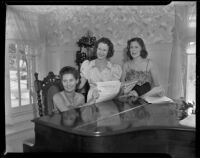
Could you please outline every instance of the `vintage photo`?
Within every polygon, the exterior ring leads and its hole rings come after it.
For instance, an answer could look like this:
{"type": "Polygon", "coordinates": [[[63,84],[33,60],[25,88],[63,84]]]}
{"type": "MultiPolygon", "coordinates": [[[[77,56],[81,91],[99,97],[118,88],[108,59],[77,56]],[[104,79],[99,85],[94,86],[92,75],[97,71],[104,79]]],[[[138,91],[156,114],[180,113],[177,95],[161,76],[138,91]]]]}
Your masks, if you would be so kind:
{"type": "Polygon", "coordinates": [[[5,57],[5,109],[6,153],[43,152],[75,152],[98,153],[161,153],[168,154],[173,158],[195,158],[196,149],[195,145],[196,123],[196,1],[173,1],[167,5],[6,5],[6,14],[5,57]]]}

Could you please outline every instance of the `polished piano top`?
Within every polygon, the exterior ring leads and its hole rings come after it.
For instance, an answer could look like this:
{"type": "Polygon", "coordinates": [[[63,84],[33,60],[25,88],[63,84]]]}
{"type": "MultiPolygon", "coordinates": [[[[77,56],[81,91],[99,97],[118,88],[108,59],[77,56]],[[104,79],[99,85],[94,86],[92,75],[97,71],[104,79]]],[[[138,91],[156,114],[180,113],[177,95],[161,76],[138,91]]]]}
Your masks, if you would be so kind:
{"type": "MultiPolygon", "coordinates": [[[[70,126],[65,117],[69,115],[70,111],[41,117],[33,120],[36,124],[41,124],[49,127],[58,129],[62,131],[80,135],[89,136],[106,136],[139,130],[162,129],[167,129],[195,131],[195,128],[181,125],[179,122],[177,111],[175,103],[166,102],[157,104],[149,104],[142,100],[137,101],[133,104],[126,102],[122,102],[116,99],[113,100],[95,104],[84,108],[90,109],[84,111],[83,108],[77,108],[75,111],[78,113],[78,117],[75,122],[70,126]],[[85,117],[91,115],[91,119],[90,117],[89,120],[85,120],[80,117],[81,110],[85,117]]],[[[72,109],[71,113],[74,113],[74,109],[72,109]]]]}

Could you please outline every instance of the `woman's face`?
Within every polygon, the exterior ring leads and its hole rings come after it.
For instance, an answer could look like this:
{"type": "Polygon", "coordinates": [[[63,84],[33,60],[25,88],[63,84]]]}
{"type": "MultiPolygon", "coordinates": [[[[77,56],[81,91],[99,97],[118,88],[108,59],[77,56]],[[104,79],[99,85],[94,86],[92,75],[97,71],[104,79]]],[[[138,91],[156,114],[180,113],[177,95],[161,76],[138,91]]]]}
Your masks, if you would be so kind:
{"type": "Polygon", "coordinates": [[[130,43],[130,56],[131,54],[132,58],[136,58],[136,57],[140,56],[141,48],[141,47],[138,42],[134,41],[130,43]]]}
{"type": "Polygon", "coordinates": [[[65,91],[70,92],[71,92],[75,91],[77,83],[78,83],[78,79],[77,81],[74,76],[71,74],[64,74],[62,80],[63,88],[64,86],[65,91]]]}
{"type": "Polygon", "coordinates": [[[103,43],[99,43],[97,49],[97,58],[100,59],[106,59],[108,52],[109,48],[107,44],[103,43]]]}

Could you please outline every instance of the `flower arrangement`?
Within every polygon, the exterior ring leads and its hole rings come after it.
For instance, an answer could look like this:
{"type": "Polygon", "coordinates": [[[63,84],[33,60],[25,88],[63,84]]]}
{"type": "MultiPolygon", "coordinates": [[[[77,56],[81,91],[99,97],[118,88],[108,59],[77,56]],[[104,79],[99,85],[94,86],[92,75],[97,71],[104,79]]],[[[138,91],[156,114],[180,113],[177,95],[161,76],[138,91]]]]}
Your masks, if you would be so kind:
{"type": "Polygon", "coordinates": [[[96,37],[94,37],[92,36],[90,31],[88,31],[86,36],[81,37],[81,38],[77,43],[79,47],[87,47],[85,48],[90,47],[94,46],[94,45],[96,41],[96,37]]]}
{"type": "Polygon", "coordinates": [[[93,58],[93,54],[90,54],[93,52],[92,49],[96,41],[96,37],[92,36],[92,32],[90,31],[88,31],[86,35],[86,36],[81,37],[81,38],[77,43],[80,48],[80,51],[77,51],[76,54],[76,61],[75,59],[76,64],[80,67],[80,65],[83,61],[87,59],[88,60],[94,59],[93,58]]]}
{"type": "Polygon", "coordinates": [[[192,103],[186,102],[184,98],[182,98],[175,100],[175,102],[178,110],[178,114],[179,120],[181,120],[187,117],[188,115],[195,114],[195,102],[192,103]]]}

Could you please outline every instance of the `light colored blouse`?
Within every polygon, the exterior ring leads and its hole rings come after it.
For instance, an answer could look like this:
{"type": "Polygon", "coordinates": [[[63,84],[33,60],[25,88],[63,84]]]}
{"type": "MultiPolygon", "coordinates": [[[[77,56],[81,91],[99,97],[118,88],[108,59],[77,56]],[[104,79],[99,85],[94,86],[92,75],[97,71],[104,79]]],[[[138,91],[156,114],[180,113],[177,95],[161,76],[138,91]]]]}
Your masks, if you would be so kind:
{"type": "Polygon", "coordinates": [[[79,106],[85,103],[85,99],[83,95],[79,93],[75,92],[75,95],[73,99],[72,104],[69,100],[64,93],[64,91],[63,91],[56,93],[53,97],[53,101],[55,105],[58,109],[58,110],[62,112],[63,111],[69,110],[70,109],[69,106],[79,106]]]}
{"type": "MultiPolygon", "coordinates": [[[[80,70],[80,75],[88,80],[89,84],[97,82],[111,81],[120,80],[122,73],[122,69],[120,65],[111,63],[109,60],[107,63],[107,67],[105,69],[101,71],[96,67],[95,60],[89,61],[90,60],[85,60],[82,64],[80,70]]],[[[91,93],[91,88],[90,91],[88,93],[88,100],[89,100],[91,93]]]]}

